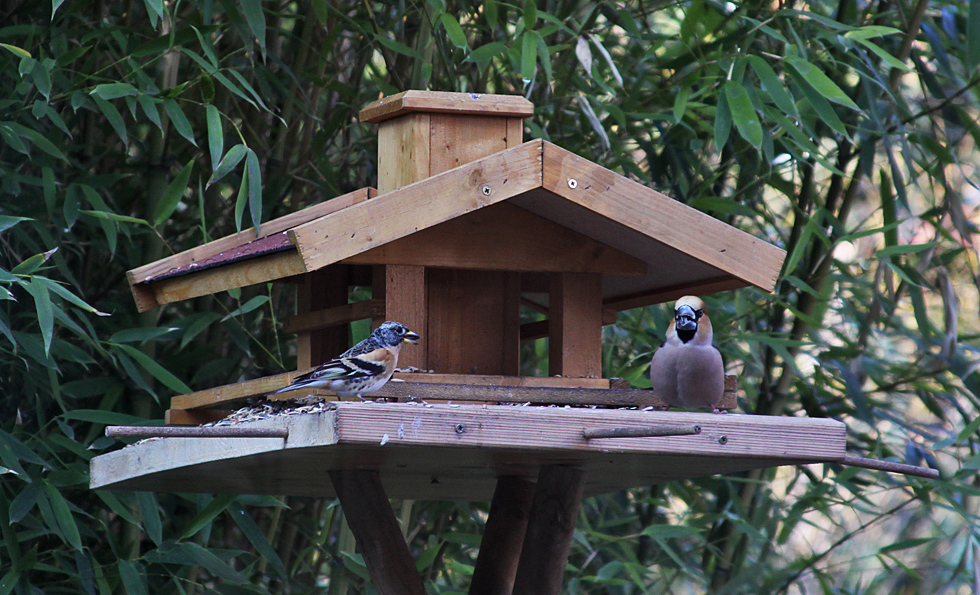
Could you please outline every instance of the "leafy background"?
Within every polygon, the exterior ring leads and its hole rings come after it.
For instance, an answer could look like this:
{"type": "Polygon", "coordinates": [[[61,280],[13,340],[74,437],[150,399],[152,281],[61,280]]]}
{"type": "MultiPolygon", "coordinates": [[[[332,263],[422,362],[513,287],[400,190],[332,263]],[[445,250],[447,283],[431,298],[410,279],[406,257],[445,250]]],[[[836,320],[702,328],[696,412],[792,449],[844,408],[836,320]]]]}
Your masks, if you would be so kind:
{"type": "MultiPolygon", "coordinates": [[[[744,412],[833,418],[849,425],[849,453],[939,467],[944,479],[932,482],[833,466],[790,467],[666,484],[588,499],[581,512],[566,578],[568,593],[968,593],[980,590],[978,527],[978,207],[980,1],[688,2],[357,2],[232,0],[31,2],[11,0],[0,6],[0,255],[0,593],[333,593],[373,591],[334,500],[89,491],[87,461],[119,445],[101,436],[105,424],[159,423],[171,395],[294,365],[277,321],[293,304],[288,292],[263,285],[137,314],[126,284],[126,270],[375,182],[374,130],[356,121],[357,110],[382,95],[412,88],[524,94],[538,106],[526,123],[529,137],[545,138],[788,250],[775,294],[745,290],[708,297],[725,358],[744,390],[744,412]]],[[[468,585],[487,503],[395,502],[396,511],[431,593],[462,593],[468,585]]],[[[645,368],[667,322],[664,306],[626,312],[605,331],[605,371],[645,386],[645,368]]],[[[541,369],[547,352],[537,345],[523,352],[527,370],[541,369]]]]}

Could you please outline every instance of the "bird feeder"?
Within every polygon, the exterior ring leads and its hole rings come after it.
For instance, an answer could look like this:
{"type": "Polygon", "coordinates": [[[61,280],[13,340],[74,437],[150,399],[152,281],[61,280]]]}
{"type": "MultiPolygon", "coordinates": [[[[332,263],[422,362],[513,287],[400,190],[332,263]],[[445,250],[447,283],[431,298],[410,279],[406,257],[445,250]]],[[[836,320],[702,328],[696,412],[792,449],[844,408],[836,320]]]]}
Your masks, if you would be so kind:
{"type": "MultiPolygon", "coordinates": [[[[375,396],[388,397],[385,403],[338,401],[317,413],[274,417],[237,426],[170,429],[177,435],[136,444],[92,459],[92,488],[338,496],[380,593],[424,593],[386,498],[493,500],[470,593],[558,593],[581,497],[672,480],[776,465],[845,461],[845,426],[833,420],[643,410],[658,403],[656,396],[601,377],[601,330],[619,311],[664,302],[686,294],[706,294],[750,286],[772,290],[785,255],[782,250],[542,139],[522,142],[523,118],[533,115],[533,105],[522,97],[410,91],[374,102],[360,113],[361,121],[378,124],[378,189],[363,188],[233,235],[130,271],[129,279],[139,310],[272,280],[298,282],[298,312],[283,325],[297,337],[298,371],[173,397],[167,420],[171,424],[197,424],[226,416],[235,402],[284,387],[293,377],[349,348],[349,322],[397,320],[423,336],[420,345],[403,348],[399,364],[431,373],[399,373],[375,396]],[[519,343],[541,337],[549,338],[549,377],[519,376],[519,343]],[[348,304],[351,285],[371,286],[372,299],[348,304]],[[521,305],[546,314],[546,321],[521,325],[521,305]]],[[[735,378],[729,378],[725,406],[734,407],[735,378]]]]}

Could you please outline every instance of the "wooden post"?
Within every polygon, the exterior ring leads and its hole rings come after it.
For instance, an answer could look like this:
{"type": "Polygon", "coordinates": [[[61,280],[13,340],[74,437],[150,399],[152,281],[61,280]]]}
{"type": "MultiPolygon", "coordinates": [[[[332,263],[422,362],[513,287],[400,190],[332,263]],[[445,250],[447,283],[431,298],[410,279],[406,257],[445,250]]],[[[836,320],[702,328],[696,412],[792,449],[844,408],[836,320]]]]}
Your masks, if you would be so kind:
{"type": "Polygon", "coordinates": [[[550,277],[549,322],[549,375],[601,377],[602,294],[601,277],[599,273],[552,273],[550,277]]]}
{"type": "MultiPolygon", "coordinates": [[[[302,284],[298,287],[297,315],[332,307],[348,304],[348,265],[332,265],[318,271],[304,275],[302,284]]],[[[304,369],[318,365],[338,355],[350,347],[350,338],[349,325],[345,324],[311,331],[299,332],[297,342],[297,369],[304,369]]]]}
{"type": "Polygon", "coordinates": [[[420,334],[422,338],[419,346],[403,349],[399,355],[398,368],[404,368],[411,366],[421,369],[428,369],[429,333],[427,315],[428,309],[426,301],[426,268],[421,266],[397,265],[385,265],[384,270],[384,284],[385,316],[387,320],[393,320],[403,323],[412,331],[420,334]]]}
{"type": "Polygon", "coordinates": [[[371,470],[340,470],[328,472],[351,530],[360,548],[369,573],[380,595],[425,595],[424,587],[380,480],[379,472],[371,470]]]}
{"type": "Polygon", "coordinates": [[[512,595],[557,595],[560,591],[574,529],[585,486],[585,471],[579,468],[556,465],[545,465],[540,469],[512,595]]]}
{"type": "Polygon", "coordinates": [[[493,497],[468,595],[508,595],[512,593],[534,493],[534,484],[519,477],[505,476],[497,479],[496,489],[493,497]]]}

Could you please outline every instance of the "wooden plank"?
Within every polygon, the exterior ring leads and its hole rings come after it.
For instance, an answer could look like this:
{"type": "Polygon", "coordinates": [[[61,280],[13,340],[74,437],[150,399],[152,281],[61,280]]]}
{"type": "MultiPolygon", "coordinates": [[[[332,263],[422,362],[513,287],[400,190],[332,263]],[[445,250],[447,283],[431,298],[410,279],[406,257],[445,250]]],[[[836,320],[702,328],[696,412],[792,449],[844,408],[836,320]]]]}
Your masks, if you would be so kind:
{"type": "MultiPolygon", "coordinates": [[[[511,148],[519,145],[523,143],[523,134],[524,130],[523,119],[522,117],[511,117],[507,119],[507,148],[511,148]]],[[[534,114],[528,114],[529,116],[534,114]]]]}
{"type": "Polygon", "coordinates": [[[200,425],[220,420],[231,414],[234,411],[230,409],[202,409],[170,409],[166,410],[164,420],[166,425],[200,425]]]}
{"type": "Polygon", "coordinates": [[[435,267],[535,272],[592,272],[613,275],[635,276],[645,274],[648,265],[643,261],[511,204],[499,203],[436,225],[346,259],[342,262],[357,264],[395,264],[435,267]]]}
{"type": "MultiPolygon", "coordinates": [[[[299,296],[297,305],[299,312],[314,315],[322,310],[347,306],[349,283],[349,266],[338,264],[308,274],[298,290],[299,296]]],[[[336,324],[314,328],[300,332],[297,341],[297,366],[301,368],[312,367],[323,363],[345,351],[351,343],[350,327],[345,325],[336,324]]]]}
{"type": "Polygon", "coordinates": [[[287,427],[289,439],[171,438],[140,443],[93,458],[91,466],[91,488],[178,492],[290,494],[323,497],[333,494],[326,473],[310,473],[311,468],[323,470],[369,468],[379,470],[389,496],[402,498],[490,500],[498,476],[511,475],[534,481],[541,465],[563,463],[579,465],[588,471],[586,493],[591,495],[679,479],[779,465],[842,462],[846,454],[846,428],[842,423],[827,419],[744,415],[575,408],[342,402],[319,414],[284,415],[245,424],[250,427],[287,427]],[[703,431],[697,435],[586,440],[582,432],[591,428],[661,425],[699,425],[703,431]]]}
{"type": "Polygon", "coordinates": [[[585,471],[576,467],[556,465],[546,465],[541,468],[534,494],[530,514],[513,589],[513,595],[558,595],[561,589],[569,551],[585,486],[585,471]]]}
{"type": "Polygon", "coordinates": [[[658,304],[677,299],[686,295],[694,294],[702,296],[723,291],[737,289],[745,286],[745,282],[734,277],[726,276],[692,283],[672,286],[616,298],[604,301],[604,309],[616,312],[641,307],[658,304]]]}
{"type": "Polygon", "coordinates": [[[489,116],[437,114],[430,115],[430,144],[429,167],[430,175],[440,173],[503,150],[507,148],[507,118],[489,116]]]}
{"type": "Polygon", "coordinates": [[[148,285],[154,294],[156,303],[160,305],[216,293],[227,290],[267,282],[305,273],[307,270],[300,255],[295,251],[276,253],[254,259],[237,262],[222,267],[162,280],[148,285]]]}
{"type": "Polygon", "coordinates": [[[597,377],[601,375],[602,303],[602,279],[598,273],[552,273],[549,304],[549,375],[597,377]]]}
{"type": "Polygon", "coordinates": [[[511,595],[513,587],[534,493],[535,484],[517,476],[504,476],[497,479],[497,483],[483,535],[469,590],[469,595],[511,595]]]}
{"type": "Polygon", "coordinates": [[[516,357],[505,357],[505,349],[517,349],[517,345],[505,344],[505,338],[514,336],[502,332],[506,321],[513,321],[515,317],[507,313],[509,309],[517,310],[518,304],[516,298],[509,304],[505,292],[510,272],[448,269],[428,269],[427,292],[429,314],[427,350],[429,367],[444,373],[516,375],[519,371],[516,357]],[[505,361],[511,365],[509,369],[505,367],[505,361]]]}
{"type": "Polygon", "coordinates": [[[393,265],[385,267],[385,287],[384,291],[385,313],[388,319],[400,322],[422,337],[418,346],[407,346],[400,351],[398,365],[402,368],[414,367],[420,369],[428,369],[430,358],[429,306],[427,300],[426,280],[427,272],[425,268],[420,266],[403,266],[393,265]]]}
{"type": "Polygon", "coordinates": [[[291,240],[298,248],[307,269],[312,270],[343,260],[424,229],[502,201],[539,186],[541,179],[541,141],[531,141],[423,180],[295,228],[289,232],[291,240]]]}
{"type": "Polygon", "coordinates": [[[386,193],[426,178],[430,175],[429,166],[429,114],[416,113],[386,122],[379,127],[378,134],[378,187],[380,193],[386,193]]]}
{"type": "Polygon", "coordinates": [[[285,320],[283,324],[283,332],[292,334],[344,324],[368,318],[384,317],[385,311],[385,304],[383,300],[370,299],[352,303],[295,315],[285,320]]]}
{"type": "Polygon", "coordinates": [[[376,123],[408,113],[417,112],[463,114],[475,114],[517,117],[521,118],[533,115],[534,105],[522,96],[516,95],[500,95],[409,90],[375,101],[364,108],[359,114],[360,122],[376,123]]]}
{"type": "Polygon", "coordinates": [[[253,227],[191,249],[128,271],[127,276],[131,286],[142,282],[149,278],[169,271],[178,267],[189,265],[259,238],[274,235],[296,226],[367,200],[372,196],[377,195],[377,191],[372,188],[362,188],[270,221],[263,223],[260,229],[260,235],[256,235],[253,227]]]}
{"type": "Polygon", "coordinates": [[[355,537],[373,583],[380,595],[425,595],[425,589],[387,497],[378,472],[374,470],[327,471],[339,499],[348,523],[355,537]]]}
{"type": "MultiPolygon", "coordinates": [[[[601,404],[620,407],[664,407],[663,403],[648,389],[610,389],[610,379],[596,378],[532,377],[487,375],[395,373],[394,379],[373,395],[373,398],[407,399],[412,398],[511,403],[541,403],[578,405],[601,404]]],[[[313,370],[310,368],[213,388],[173,397],[171,401],[171,410],[193,410],[225,404],[267,394],[288,385],[295,376],[313,370]]],[[[731,411],[737,407],[737,377],[729,374],[726,378],[724,397],[717,407],[731,411]]],[[[335,394],[329,391],[308,390],[283,393],[274,397],[280,399],[296,398],[308,394],[317,394],[328,400],[335,394]]],[[[410,352],[407,347],[402,353],[410,352]]]]}
{"type": "Polygon", "coordinates": [[[774,289],[785,255],[785,251],[658,192],[580,157],[551,143],[544,142],[543,188],[653,238],[671,247],[682,251],[747,283],[768,291],[774,289]]]}

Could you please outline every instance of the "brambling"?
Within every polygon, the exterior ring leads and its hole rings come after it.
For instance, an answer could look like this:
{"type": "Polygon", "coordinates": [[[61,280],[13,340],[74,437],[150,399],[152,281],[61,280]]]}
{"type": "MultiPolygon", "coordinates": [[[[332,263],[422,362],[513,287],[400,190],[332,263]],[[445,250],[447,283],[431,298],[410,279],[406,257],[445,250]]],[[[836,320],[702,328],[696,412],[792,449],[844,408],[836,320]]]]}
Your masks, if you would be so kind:
{"type": "Polygon", "coordinates": [[[416,344],[420,338],[419,334],[409,331],[403,324],[392,321],[386,321],[373,331],[368,338],[357,344],[339,356],[320,365],[310,372],[296,377],[289,385],[270,394],[275,394],[305,388],[324,388],[335,392],[342,398],[349,398],[355,395],[363,401],[363,395],[377,391],[390,379],[396,368],[399,351],[404,342],[416,344]]]}
{"type": "Polygon", "coordinates": [[[726,413],[716,407],[723,397],[725,375],[721,352],[712,344],[713,338],[712,326],[703,301],[696,296],[684,296],[675,302],[674,319],[669,326],[664,343],[653,356],[650,366],[650,376],[654,392],[667,406],[668,411],[671,407],[698,408],[711,408],[714,413],[726,413]]]}

